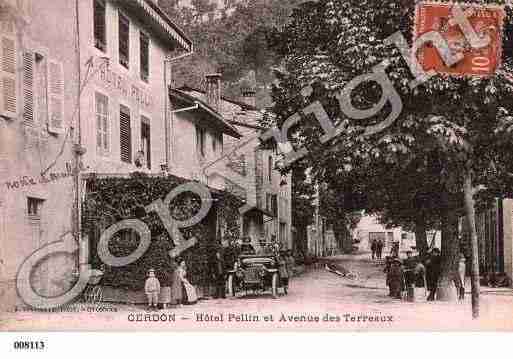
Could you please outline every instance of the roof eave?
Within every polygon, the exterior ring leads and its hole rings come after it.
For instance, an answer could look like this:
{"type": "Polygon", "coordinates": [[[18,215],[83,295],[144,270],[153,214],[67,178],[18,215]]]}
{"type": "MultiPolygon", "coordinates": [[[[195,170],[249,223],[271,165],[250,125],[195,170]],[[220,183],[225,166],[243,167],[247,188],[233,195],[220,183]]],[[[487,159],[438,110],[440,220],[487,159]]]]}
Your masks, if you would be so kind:
{"type": "Polygon", "coordinates": [[[222,132],[232,137],[239,139],[243,137],[241,133],[234,127],[230,124],[218,113],[205,104],[200,100],[193,97],[185,93],[181,93],[174,89],[170,89],[169,94],[170,96],[174,97],[180,101],[185,102],[191,105],[199,105],[200,109],[217,120],[222,126],[222,132]]]}
{"type": "Polygon", "coordinates": [[[157,34],[159,38],[171,48],[175,49],[179,47],[188,52],[193,51],[193,44],[182,29],[172,21],[158,5],[149,0],[114,0],[121,6],[133,10],[133,14],[138,17],[157,34]]]}

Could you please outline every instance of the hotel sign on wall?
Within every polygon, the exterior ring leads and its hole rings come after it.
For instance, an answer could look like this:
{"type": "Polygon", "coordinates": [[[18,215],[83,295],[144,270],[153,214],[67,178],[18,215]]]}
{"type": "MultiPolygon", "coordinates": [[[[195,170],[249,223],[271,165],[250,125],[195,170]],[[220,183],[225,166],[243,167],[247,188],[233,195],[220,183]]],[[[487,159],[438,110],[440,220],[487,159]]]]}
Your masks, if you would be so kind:
{"type": "Polygon", "coordinates": [[[116,72],[108,65],[102,64],[97,71],[98,81],[107,88],[115,91],[126,99],[133,103],[135,103],[144,108],[149,109],[153,106],[151,94],[140,86],[134,83],[135,82],[126,75],[122,75],[116,72]]]}

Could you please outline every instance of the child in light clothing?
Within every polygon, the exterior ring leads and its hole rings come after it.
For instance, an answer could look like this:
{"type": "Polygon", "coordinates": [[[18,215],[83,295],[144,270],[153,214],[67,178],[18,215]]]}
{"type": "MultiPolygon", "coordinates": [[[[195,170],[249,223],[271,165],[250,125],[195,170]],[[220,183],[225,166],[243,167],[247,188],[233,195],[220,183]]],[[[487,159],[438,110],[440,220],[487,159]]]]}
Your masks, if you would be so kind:
{"type": "Polygon", "coordinates": [[[148,277],[145,283],[145,292],[147,296],[148,300],[148,305],[151,310],[152,305],[155,309],[156,308],[158,304],[158,300],[160,291],[160,284],[159,280],[155,277],[155,273],[154,269],[150,269],[148,273],[148,277]]]}

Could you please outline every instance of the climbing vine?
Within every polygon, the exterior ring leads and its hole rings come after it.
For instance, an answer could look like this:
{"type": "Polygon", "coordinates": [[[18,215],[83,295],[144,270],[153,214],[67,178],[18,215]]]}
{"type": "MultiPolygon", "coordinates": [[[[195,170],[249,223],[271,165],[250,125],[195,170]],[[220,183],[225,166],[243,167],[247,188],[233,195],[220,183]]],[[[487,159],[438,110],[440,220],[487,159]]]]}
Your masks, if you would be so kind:
{"type": "MultiPolygon", "coordinates": [[[[91,263],[95,268],[103,268],[104,274],[102,281],[103,285],[126,288],[132,290],[142,290],[148,268],[154,268],[161,282],[166,285],[176,264],[167,253],[175,246],[156,212],[147,213],[145,207],[157,199],[164,199],[170,191],[188,181],[172,175],[155,177],[140,173],[135,173],[128,177],[102,178],[93,176],[88,179],[86,195],[82,208],[82,234],[89,236],[91,263]],[[134,218],[141,220],[147,225],[151,233],[151,245],[147,252],[137,261],[124,267],[110,267],[103,264],[97,254],[96,248],[102,232],[119,221],[134,218]]],[[[212,279],[210,263],[222,241],[234,246],[239,235],[239,214],[238,210],[243,203],[239,198],[225,191],[210,189],[213,204],[207,216],[199,223],[191,227],[180,230],[185,240],[196,237],[197,244],[181,254],[180,258],[186,261],[189,280],[194,284],[200,286],[208,286],[212,279]]],[[[170,203],[170,212],[175,220],[184,220],[192,217],[200,210],[202,199],[192,192],[185,192],[174,198],[170,203]]],[[[129,230],[119,230],[109,241],[109,249],[113,256],[127,256],[135,250],[139,243],[138,234],[129,230]]]]}

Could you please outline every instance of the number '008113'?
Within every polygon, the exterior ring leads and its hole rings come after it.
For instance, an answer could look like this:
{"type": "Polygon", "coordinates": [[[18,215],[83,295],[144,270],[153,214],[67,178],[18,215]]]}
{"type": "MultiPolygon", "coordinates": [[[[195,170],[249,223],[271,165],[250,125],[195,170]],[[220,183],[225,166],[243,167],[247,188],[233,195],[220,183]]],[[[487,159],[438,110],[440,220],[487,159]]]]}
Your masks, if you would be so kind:
{"type": "Polygon", "coordinates": [[[44,341],[15,341],[13,344],[15,350],[43,350],[46,348],[45,343],[44,341]]]}

